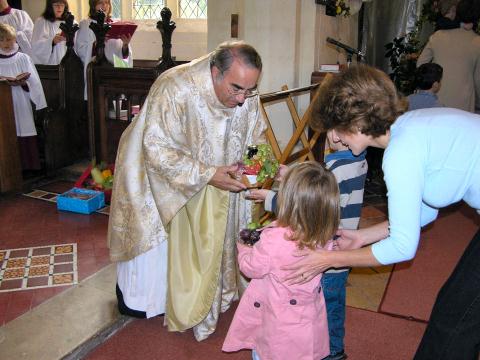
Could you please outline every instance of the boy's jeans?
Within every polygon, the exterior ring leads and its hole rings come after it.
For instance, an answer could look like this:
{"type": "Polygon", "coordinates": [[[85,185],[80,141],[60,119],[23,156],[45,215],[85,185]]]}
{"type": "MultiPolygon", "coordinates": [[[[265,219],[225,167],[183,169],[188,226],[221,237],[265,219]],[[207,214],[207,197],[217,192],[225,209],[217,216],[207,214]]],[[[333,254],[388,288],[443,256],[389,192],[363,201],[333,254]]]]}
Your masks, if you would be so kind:
{"type": "Polygon", "coordinates": [[[346,282],[349,274],[349,270],[340,272],[324,273],[321,282],[324,294],[326,304],[328,324],[330,340],[330,355],[336,355],[344,350],[344,343],[345,327],[344,329],[345,315],[346,289],[346,282]]]}

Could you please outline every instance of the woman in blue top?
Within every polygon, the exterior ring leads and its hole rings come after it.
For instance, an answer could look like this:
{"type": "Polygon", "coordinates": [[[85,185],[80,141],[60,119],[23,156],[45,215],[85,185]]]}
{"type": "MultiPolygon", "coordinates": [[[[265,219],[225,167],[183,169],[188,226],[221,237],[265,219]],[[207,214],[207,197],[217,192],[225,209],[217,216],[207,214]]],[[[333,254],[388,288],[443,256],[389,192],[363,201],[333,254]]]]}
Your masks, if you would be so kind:
{"type": "MultiPolygon", "coordinates": [[[[388,193],[388,221],[371,227],[359,230],[339,230],[341,251],[331,252],[310,252],[298,262],[288,267],[292,274],[287,278],[292,283],[302,283],[331,267],[341,268],[348,266],[376,266],[410,260],[415,256],[420,236],[421,227],[435,220],[438,214],[438,209],[462,200],[475,209],[480,209],[480,116],[460,110],[447,108],[431,108],[405,113],[407,106],[406,101],[400,97],[388,76],[380,70],[364,65],[358,65],[350,68],[333,79],[324,90],[319,100],[318,113],[311,124],[313,129],[333,130],[337,140],[348,146],[354,155],[360,154],[369,146],[385,149],[383,160],[383,170],[388,193]]],[[[438,295],[427,329],[414,359],[476,359],[480,337],[480,230],[472,240],[454,271],[438,295]]]]}

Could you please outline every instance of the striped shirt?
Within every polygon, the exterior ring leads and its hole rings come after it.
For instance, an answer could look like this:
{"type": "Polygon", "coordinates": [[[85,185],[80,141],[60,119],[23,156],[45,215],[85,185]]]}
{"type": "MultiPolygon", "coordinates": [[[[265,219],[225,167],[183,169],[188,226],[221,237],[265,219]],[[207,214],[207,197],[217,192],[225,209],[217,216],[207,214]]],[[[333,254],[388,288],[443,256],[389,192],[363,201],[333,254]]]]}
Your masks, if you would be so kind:
{"type": "MultiPolygon", "coordinates": [[[[333,173],[338,183],[340,194],[340,228],[345,229],[357,229],[359,223],[363,201],[365,180],[367,175],[368,165],[365,157],[366,151],[357,156],[353,155],[350,150],[343,150],[328,154],[325,158],[326,167],[333,173]]],[[[328,273],[347,271],[348,268],[331,269],[326,272],[328,273]]]]}

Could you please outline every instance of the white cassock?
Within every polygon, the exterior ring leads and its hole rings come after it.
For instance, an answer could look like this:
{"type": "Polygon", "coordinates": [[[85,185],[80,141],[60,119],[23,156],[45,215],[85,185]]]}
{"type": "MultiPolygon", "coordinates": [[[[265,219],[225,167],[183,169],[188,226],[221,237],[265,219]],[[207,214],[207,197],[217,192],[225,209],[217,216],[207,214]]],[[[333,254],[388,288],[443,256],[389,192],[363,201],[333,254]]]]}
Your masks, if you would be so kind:
{"type": "Polygon", "coordinates": [[[25,53],[31,55],[31,40],[34,26],[32,21],[28,13],[22,10],[15,9],[11,8],[10,12],[4,15],[0,15],[0,23],[8,24],[14,27],[16,31],[17,42],[20,48],[20,51],[25,53]]]}
{"type": "MultiPolygon", "coordinates": [[[[82,61],[84,65],[85,81],[85,100],[87,100],[87,87],[86,72],[88,64],[95,58],[92,56],[93,46],[96,41],[95,33],[89,28],[91,22],[95,22],[95,20],[89,19],[84,19],[79,24],[79,29],[77,32],[75,42],[75,51],[82,61]]],[[[123,59],[122,51],[123,43],[121,39],[106,39],[105,44],[105,55],[108,61],[113,64],[114,63],[113,56],[114,54],[121,59],[123,59]]],[[[131,48],[129,45],[129,51],[128,58],[124,60],[128,61],[129,68],[133,65],[133,60],[131,48]]]]}
{"type": "Polygon", "coordinates": [[[47,105],[40,79],[35,67],[30,57],[26,54],[19,52],[9,58],[0,58],[0,76],[11,77],[15,77],[20,74],[28,71],[30,75],[26,82],[30,91],[26,91],[20,86],[12,86],[12,95],[14,108],[17,136],[22,137],[34,136],[37,135],[35,127],[31,102],[35,104],[37,110],[47,107],[47,105]]]}
{"type": "Polygon", "coordinates": [[[67,49],[66,45],[66,41],[62,41],[54,45],[53,40],[56,35],[61,33],[60,24],[65,21],[59,20],[51,21],[47,20],[43,17],[39,17],[35,21],[32,38],[32,59],[35,64],[54,65],[58,65],[61,61],[65,54],[67,49]]]}

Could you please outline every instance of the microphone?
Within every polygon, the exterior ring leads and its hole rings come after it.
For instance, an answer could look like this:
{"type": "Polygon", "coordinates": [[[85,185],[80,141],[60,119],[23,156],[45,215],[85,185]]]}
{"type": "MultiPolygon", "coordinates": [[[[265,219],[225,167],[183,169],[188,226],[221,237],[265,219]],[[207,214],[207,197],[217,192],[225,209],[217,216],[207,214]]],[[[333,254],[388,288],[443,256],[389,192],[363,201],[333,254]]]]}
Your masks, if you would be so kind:
{"type": "Polygon", "coordinates": [[[355,49],[336,40],[332,38],[328,37],[326,39],[327,42],[332,44],[343,49],[349,53],[350,54],[354,54],[360,57],[364,57],[364,53],[359,50],[355,49]]]}

